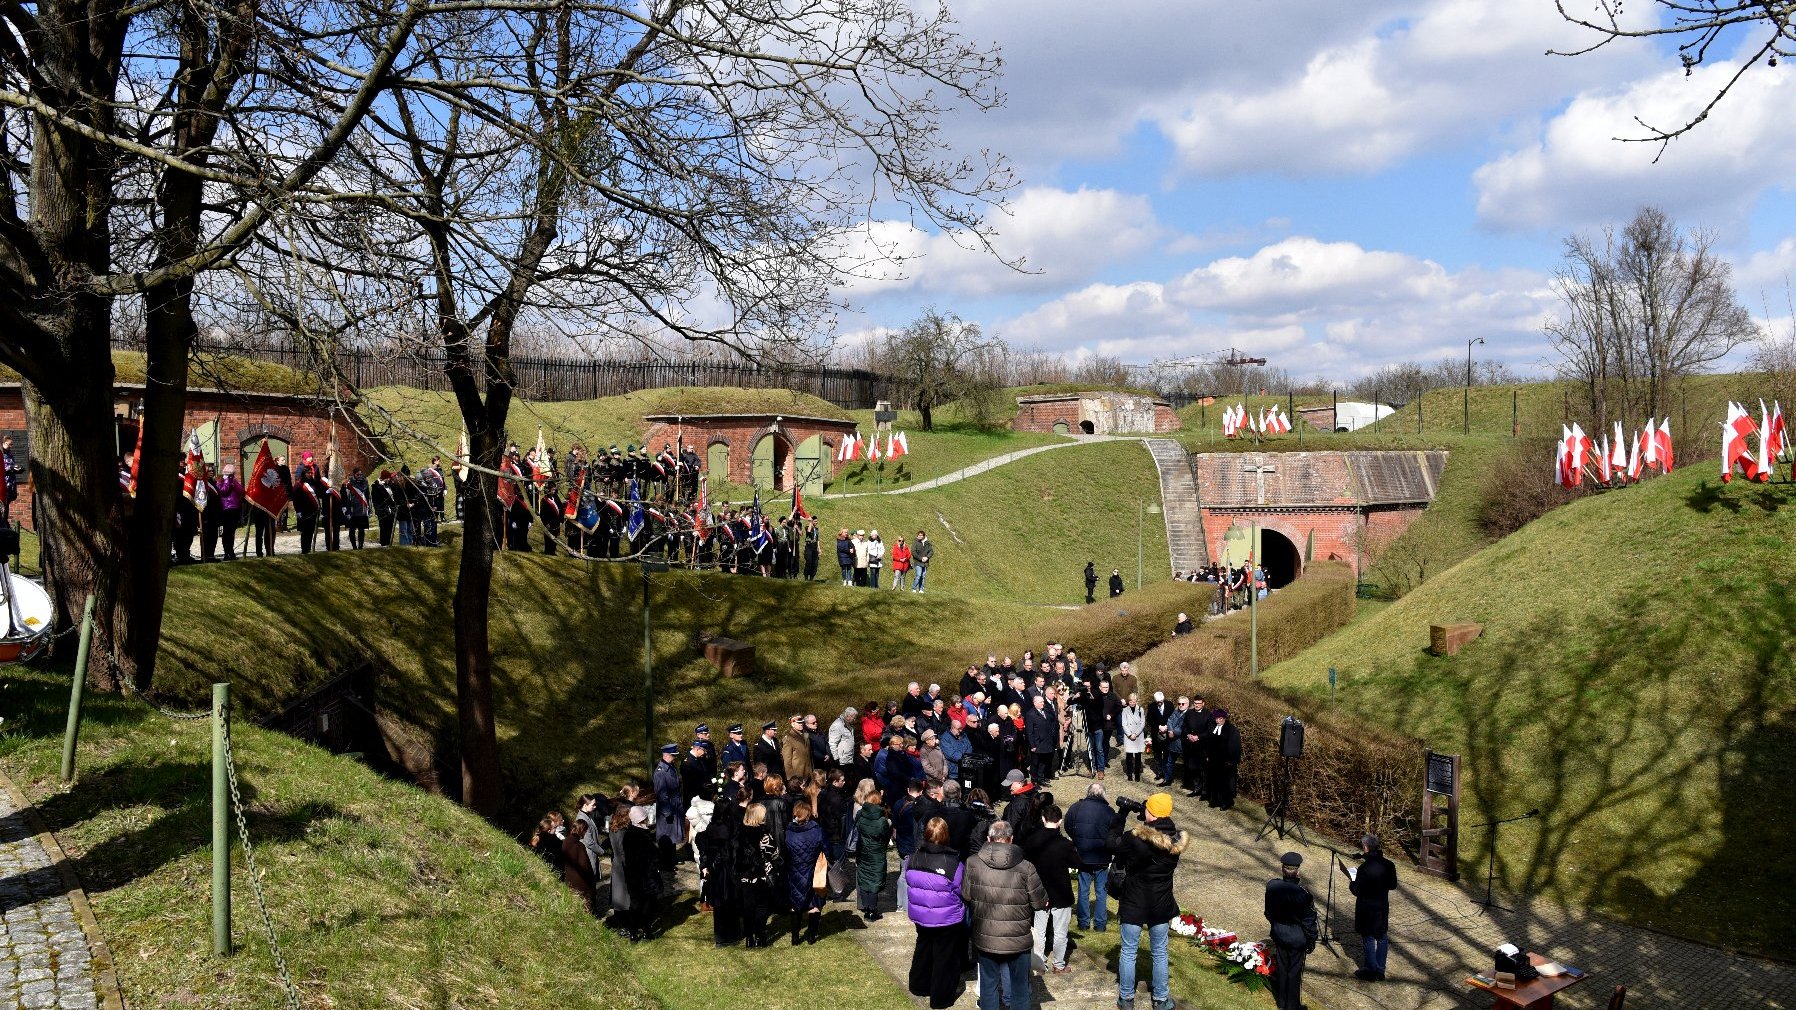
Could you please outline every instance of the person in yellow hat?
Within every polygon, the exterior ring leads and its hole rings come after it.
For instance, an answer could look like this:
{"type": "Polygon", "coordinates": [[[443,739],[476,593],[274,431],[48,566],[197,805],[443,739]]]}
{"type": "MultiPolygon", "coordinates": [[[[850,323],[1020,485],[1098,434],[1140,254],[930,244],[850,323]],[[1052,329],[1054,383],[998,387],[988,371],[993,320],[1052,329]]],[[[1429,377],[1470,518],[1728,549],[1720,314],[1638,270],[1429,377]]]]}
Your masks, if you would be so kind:
{"type": "Polygon", "coordinates": [[[1173,800],[1168,792],[1152,793],[1139,810],[1141,822],[1130,828],[1126,814],[1114,819],[1107,844],[1116,864],[1126,875],[1119,899],[1119,918],[1122,924],[1119,959],[1118,1010],[1135,1010],[1136,986],[1136,960],[1144,930],[1147,934],[1152,958],[1151,987],[1153,1010],[1174,1010],[1169,988],[1169,922],[1180,914],[1171,886],[1180,859],[1190,837],[1172,821],[1173,800]]]}

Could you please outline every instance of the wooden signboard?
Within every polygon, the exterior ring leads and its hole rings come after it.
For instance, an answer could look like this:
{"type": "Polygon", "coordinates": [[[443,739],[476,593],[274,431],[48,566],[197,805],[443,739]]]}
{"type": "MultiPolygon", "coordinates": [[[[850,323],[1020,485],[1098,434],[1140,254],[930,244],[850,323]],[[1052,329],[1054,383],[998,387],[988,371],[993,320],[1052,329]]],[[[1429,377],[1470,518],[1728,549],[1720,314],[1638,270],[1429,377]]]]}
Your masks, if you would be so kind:
{"type": "Polygon", "coordinates": [[[1457,852],[1460,793],[1460,757],[1430,751],[1425,752],[1425,772],[1420,853],[1420,870],[1452,881],[1459,878],[1457,852]]]}

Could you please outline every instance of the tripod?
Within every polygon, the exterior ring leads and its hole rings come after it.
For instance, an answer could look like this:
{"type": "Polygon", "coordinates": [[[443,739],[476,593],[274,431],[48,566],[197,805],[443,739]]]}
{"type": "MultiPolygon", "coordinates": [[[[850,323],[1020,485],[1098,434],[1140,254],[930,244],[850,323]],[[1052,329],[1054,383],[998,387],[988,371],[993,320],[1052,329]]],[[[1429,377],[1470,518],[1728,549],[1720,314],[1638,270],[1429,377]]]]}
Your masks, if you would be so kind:
{"type": "Polygon", "coordinates": [[[1066,742],[1061,757],[1060,767],[1063,772],[1071,773],[1077,768],[1083,768],[1086,775],[1095,775],[1089,753],[1084,708],[1069,700],[1067,704],[1073,704],[1071,724],[1068,729],[1066,742]]]}
{"type": "Polygon", "coordinates": [[[1256,841],[1262,840],[1268,832],[1275,829],[1281,841],[1288,833],[1293,834],[1307,845],[1308,839],[1300,824],[1288,816],[1292,793],[1292,784],[1297,758],[1283,756],[1281,773],[1275,785],[1275,792],[1272,804],[1267,809],[1266,819],[1256,836],[1256,841]]]}
{"type": "Polygon", "coordinates": [[[1521,815],[1467,826],[1464,830],[1470,830],[1487,827],[1491,829],[1487,861],[1487,885],[1485,898],[1478,900],[1473,903],[1482,907],[1486,913],[1495,910],[1514,912],[1514,910],[1494,902],[1494,868],[1497,845],[1498,830],[1502,825],[1535,817],[1541,812],[1536,808],[1521,815]]]}
{"type": "Polygon", "coordinates": [[[1325,909],[1318,938],[1318,943],[1328,948],[1339,957],[1343,953],[1334,946],[1341,941],[1335,934],[1331,926],[1333,893],[1335,885],[1335,869],[1337,865],[1346,870],[1346,861],[1340,852],[1331,846],[1326,846],[1330,853],[1330,867],[1328,873],[1329,880],[1325,898],[1325,909]]]}

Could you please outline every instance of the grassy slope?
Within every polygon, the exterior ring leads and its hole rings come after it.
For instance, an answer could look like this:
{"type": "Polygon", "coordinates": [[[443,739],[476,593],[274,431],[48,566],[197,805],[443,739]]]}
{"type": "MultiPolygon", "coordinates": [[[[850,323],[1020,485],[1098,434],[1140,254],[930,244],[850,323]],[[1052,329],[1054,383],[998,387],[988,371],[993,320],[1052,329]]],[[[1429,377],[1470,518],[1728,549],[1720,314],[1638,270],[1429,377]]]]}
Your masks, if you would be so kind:
{"type": "MultiPolygon", "coordinates": [[[[233,733],[257,858],[282,948],[308,1006],[566,1006],[613,1010],[656,1005],[633,970],[627,947],[591,920],[541,862],[496,830],[457,806],[285,737],[240,722],[233,733]]],[[[229,961],[215,960],[210,951],[209,723],[174,723],[116,696],[88,694],[77,782],[65,788],[56,777],[67,694],[67,677],[9,669],[0,680],[8,715],[0,756],[10,776],[30,794],[77,864],[104,934],[116,957],[127,1006],[271,1007],[279,1002],[273,965],[237,850],[235,936],[240,949],[229,961]]]]}
{"type": "MultiPolygon", "coordinates": [[[[1796,937],[1796,850],[1765,840],[1788,838],[1796,821],[1776,791],[1796,774],[1796,669],[1788,644],[1796,638],[1796,606],[1788,581],[1788,543],[1796,537],[1796,494],[1790,486],[1722,486],[1695,469],[1565,506],[1437,576],[1408,595],[1266,674],[1273,686],[1326,697],[1326,668],[1340,668],[1340,706],[1368,720],[1420,736],[1436,749],[1463,754],[1468,764],[1467,822],[1540,806],[1546,816],[1505,830],[1498,870],[1512,888],[1595,906],[1640,923],[1762,951],[1787,952],[1796,937]],[[1452,619],[1484,622],[1486,636],[1455,658],[1427,656],[1428,625],[1452,619]]],[[[1472,834],[1461,845],[1471,874],[1483,873],[1483,835],[1472,834]]]]}
{"type": "MultiPolygon", "coordinates": [[[[924,432],[914,411],[901,411],[893,429],[906,433],[910,454],[897,460],[872,463],[864,460],[843,465],[828,489],[832,492],[861,492],[908,485],[936,478],[995,456],[1020,449],[1067,441],[1066,437],[1049,433],[1013,432],[1007,428],[983,426],[961,421],[944,421],[938,416],[933,430],[924,432]]],[[[849,413],[860,423],[862,433],[870,436],[875,428],[871,411],[854,411],[849,413]]]]}
{"type": "MultiPolygon", "coordinates": [[[[195,389],[216,388],[239,391],[302,394],[319,394],[320,378],[278,364],[237,357],[201,352],[190,363],[189,385],[195,389]]],[[[140,352],[114,350],[112,358],[116,382],[141,384],[146,381],[146,355],[140,352]]],[[[0,381],[16,383],[20,379],[16,372],[0,366],[0,381]]]]}
{"type": "MultiPolygon", "coordinates": [[[[542,426],[545,442],[560,455],[577,439],[589,449],[640,442],[649,425],[642,420],[645,415],[768,412],[839,418],[849,417],[847,412],[815,396],[777,389],[701,388],[678,387],[650,390],[587,401],[538,402],[514,401],[508,424],[513,440],[526,448],[534,445],[536,428],[542,426]]],[[[415,465],[426,462],[431,454],[454,455],[462,427],[451,394],[421,391],[406,387],[382,387],[365,391],[364,415],[376,432],[386,436],[401,458],[415,465]]]]}
{"type": "MultiPolygon", "coordinates": [[[[1122,568],[1133,587],[1137,551],[1135,514],[1138,500],[1158,501],[1159,484],[1151,457],[1138,442],[1095,442],[1027,457],[984,474],[927,491],[816,503],[827,536],[839,528],[879,530],[888,545],[923,528],[936,544],[936,558],[928,576],[931,592],[938,588],[992,598],[1051,603],[1083,602],[1082,570],[1086,560],[1095,561],[1103,575],[1112,567],[1122,568]]],[[[1151,515],[1141,528],[1143,566],[1150,581],[1170,575],[1164,523],[1151,515]]],[[[833,569],[833,545],[825,544],[824,573],[833,569]]]]}

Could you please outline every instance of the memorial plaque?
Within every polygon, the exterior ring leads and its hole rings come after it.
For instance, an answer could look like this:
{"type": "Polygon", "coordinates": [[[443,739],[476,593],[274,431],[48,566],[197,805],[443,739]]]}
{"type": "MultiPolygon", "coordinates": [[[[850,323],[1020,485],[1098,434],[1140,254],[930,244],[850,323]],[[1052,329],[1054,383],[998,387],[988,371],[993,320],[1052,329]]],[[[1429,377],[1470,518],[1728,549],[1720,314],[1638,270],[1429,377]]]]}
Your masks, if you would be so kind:
{"type": "Polygon", "coordinates": [[[1452,795],[1455,791],[1455,779],[1456,763],[1452,755],[1429,752],[1427,756],[1426,787],[1430,792],[1452,795]]]}

